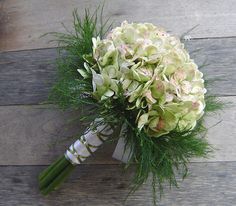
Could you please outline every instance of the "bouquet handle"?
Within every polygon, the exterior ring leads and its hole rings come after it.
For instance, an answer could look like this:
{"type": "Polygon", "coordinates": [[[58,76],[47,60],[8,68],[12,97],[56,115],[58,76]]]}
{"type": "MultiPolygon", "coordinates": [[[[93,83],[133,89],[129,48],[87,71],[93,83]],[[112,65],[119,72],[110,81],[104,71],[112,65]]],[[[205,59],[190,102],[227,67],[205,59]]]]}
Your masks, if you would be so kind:
{"type": "MultiPolygon", "coordinates": [[[[81,164],[84,160],[95,152],[99,147],[101,145],[106,141],[113,132],[110,126],[102,124],[96,127],[96,130],[87,129],[87,130],[78,140],[73,143],[65,153],[65,154],[53,163],[50,166],[40,173],[39,178],[39,188],[42,194],[47,195],[52,191],[58,188],[63,181],[67,178],[74,169],[77,164],[81,164]]],[[[96,123],[98,120],[93,121],[96,123]]]]}

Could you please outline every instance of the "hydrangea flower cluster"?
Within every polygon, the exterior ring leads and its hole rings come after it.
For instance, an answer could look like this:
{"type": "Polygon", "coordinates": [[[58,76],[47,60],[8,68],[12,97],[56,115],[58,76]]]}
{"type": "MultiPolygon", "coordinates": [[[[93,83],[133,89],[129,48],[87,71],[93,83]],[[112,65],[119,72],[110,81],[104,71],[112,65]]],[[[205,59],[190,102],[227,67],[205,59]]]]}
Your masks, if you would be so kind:
{"type": "Polygon", "coordinates": [[[144,129],[149,136],[156,137],[166,134],[175,129],[179,131],[190,130],[195,127],[197,120],[203,115],[205,106],[204,97],[206,90],[204,86],[203,74],[199,71],[197,66],[184,48],[184,46],[179,39],[169,34],[164,30],[149,23],[131,23],[123,22],[120,27],[117,27],[110,32],[105,39],[93,38],[93,52],[92,56],[96,64],[90,67],[86,62],[84,66],[92,72],[93,94],[95,98],[101,101],[107,98],[118,98],[119,90],[121,87],[128,103],[126,109],[139,111],[137,115],[137,125],[140,130],[144,129]]]}

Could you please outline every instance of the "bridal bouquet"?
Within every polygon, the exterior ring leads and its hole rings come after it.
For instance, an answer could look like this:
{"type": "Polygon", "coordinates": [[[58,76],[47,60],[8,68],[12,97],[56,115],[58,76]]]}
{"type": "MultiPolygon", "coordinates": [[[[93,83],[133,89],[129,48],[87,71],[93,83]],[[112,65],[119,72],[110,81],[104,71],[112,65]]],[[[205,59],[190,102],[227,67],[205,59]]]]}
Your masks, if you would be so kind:
{"type": "Polygon", "coordinates": [[[221,105],[213,96],[207,95],[203,75],[194,61],[189,55],[180,39],[168,33],[163,29],[149,23],[129,23],[125,21],[118,27],[111,29],[107,22],[98,17],[96,12],[91,15],[87,10],[82,20],[75,10],[74,15],[74,31],[67,34],[55,33],[61,51],[58,63],[59,72],[58,81],[54,87],[50,99],[62,108],[80,109],[81,113],[81,121],[90,122],[89,126],[82,136],[56,161],[39,175],[39,184],[41,192],[45,195],[58,187],[76,166],[82,162],[96,150],[105,140],[122,138],[124,143],[123,152],[127,154],[126,164],[127,168],[132,164],[136,169],[131,188],[132,192],[136,190],[151,176],[154,201],[156,201],[156,187],[162,193],[164,181],[177,187],[176,174],[180,174],[184,178],[188,172],[187,163],[194,157],[207,157],[212,148],[204,137],[207,129],[203,125],[205,113],[220,109],[221,105]]]}

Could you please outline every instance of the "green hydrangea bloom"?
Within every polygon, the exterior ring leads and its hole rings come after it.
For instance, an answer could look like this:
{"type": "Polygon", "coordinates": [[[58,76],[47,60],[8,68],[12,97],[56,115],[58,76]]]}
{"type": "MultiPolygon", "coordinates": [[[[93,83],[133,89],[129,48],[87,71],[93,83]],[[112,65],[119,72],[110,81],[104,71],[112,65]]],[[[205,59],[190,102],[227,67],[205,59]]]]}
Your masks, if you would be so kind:
{"type": "MultiPolygon", "coordinates": [[[[96,99],[100,101],[109,98],[118,98],[119,88],[122,87],[124,95],[127,99],[127,109],[139,111],[137,117],[137,126],[140,130],[143,129],[152,137],[157,137],[176,129],[181,131],[194,128],[198,119],[203,115],[205,106],[204,97],[206,90],[204,86],[203,74],[199,71],[197,66],[189,56],[183,45],[178,38],[172,36],[163,30],[149,23],[131,23],[123,22],[120,27],[117,27],[110,32],[105,39],[93,38],[93,51],[92,56],[96,63],[89,66],[85,64],[86,70],[91,70],[93,85],[93,94],[96,99]]],[[[86,79],[86,74],[82,74],[86,79]]]]}

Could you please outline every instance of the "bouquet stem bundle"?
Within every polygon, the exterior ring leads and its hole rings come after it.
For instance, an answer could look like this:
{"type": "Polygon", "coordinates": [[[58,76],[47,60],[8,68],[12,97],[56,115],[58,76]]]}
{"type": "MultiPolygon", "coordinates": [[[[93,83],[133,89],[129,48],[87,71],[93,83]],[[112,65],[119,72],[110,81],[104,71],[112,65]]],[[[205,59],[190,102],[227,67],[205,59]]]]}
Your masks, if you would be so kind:
{"type": "Polygon", "coordinates": [[[41,173],[39,176],[39,188],[42,194],[46,195],[50,193],[53,190],[59,187],[61,183],[65,181],[65,180],[71,173],[74,169],[75,167],[69,160],[68,161],[64,155],[62,156],[47,168],[43,171],[41,173]]]}
{"type": "Polygon", "coordinates": [[[80,164],[96,151],[112,134],[115,134],[114,129],[109,126],[105,124],[101,125],[97,125],[100,120],[96,118],[92,124],[91,122],[89,129],[81,136],[80,136],[78,140],[73,143],[65,153],[65,154],[58,159],[42,172],[39,176],[39,188],[42,194],[47,195],[52,191],[58,188],[63,181],[67,178],[74,169],[77,164],[80,164]],[[92,130],[92,129],[95,125],[96,130],[92,130]]]}

